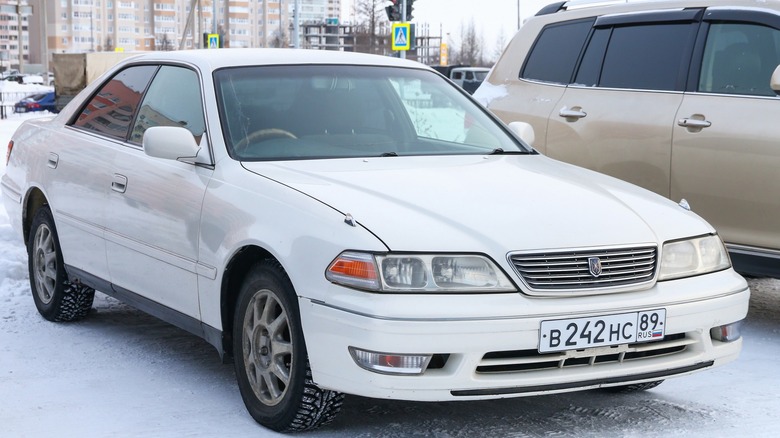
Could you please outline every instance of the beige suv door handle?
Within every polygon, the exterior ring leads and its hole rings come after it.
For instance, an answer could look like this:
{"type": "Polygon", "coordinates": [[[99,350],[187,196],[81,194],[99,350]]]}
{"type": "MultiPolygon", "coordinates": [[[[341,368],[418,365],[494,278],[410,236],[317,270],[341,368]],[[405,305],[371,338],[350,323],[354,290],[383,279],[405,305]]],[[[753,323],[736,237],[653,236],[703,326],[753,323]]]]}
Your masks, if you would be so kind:
{"type": "Polygon", "coordinates": [[[689,118],[678,119],[678,126],[684,127],[698,129],[706,128],[711,126],[711,122],[704,120],[700,120],[689,118]]]}
{"type": "Polygon", "coordinates": [[[583,111],[580,107],[574,107],[570,109],[564,107],[559,111],[559,116],[566,118],[567,121],[572,122],[587,116],[587,113],[583,111]]]}

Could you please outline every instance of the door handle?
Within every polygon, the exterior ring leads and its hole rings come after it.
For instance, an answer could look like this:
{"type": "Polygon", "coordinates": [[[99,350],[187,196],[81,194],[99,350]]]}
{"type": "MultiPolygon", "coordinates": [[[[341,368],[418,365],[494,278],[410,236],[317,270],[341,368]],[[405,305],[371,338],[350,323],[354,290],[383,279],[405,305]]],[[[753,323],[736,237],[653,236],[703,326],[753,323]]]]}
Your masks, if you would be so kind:
{"type": "Polygon", "coordinates": [[[116,192],[121,193],[125,193],[128,179],[123,175],[118,174],[114,174],[112,183],[111,184],[111,189],[116,192]]]}
{"type": "Polygon", "coordinates": [[[48,159],[47,161],[47,165],[49,168],[56,169],[58,165],[59,156],[57,154],[53,153],[49,153],[48,159]]]}
{"type": "Polygon", "coordinates": [[[678,120],[678,126],[685,127],[695,129],[701,129],[706,128],[711,126],[711,122],[706,120],[702,120],[691,118],[684,118],[678,120]]]}
{"type": "Polygon", "coordinates": [[[568,122],[573,122],[579,119],[587,116],[587,113],[583,111],[581,107],[574,107],[570,108],[563,107],[559,112],[559,116],[564,117],[568,122]]]}

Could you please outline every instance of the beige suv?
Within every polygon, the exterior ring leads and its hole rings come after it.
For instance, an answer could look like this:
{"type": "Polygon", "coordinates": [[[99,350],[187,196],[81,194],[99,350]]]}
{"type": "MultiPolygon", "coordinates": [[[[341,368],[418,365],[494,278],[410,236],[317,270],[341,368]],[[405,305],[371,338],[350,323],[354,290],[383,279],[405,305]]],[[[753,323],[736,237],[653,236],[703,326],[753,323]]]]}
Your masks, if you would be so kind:
{"type": "Polygon", "coordinates": [[[523,25],[475,96],[505,122],[528,122],[536,135],[532,146],[548,156],[618,177],[675,200],[686,199],[694,211],[712,223],[727,242],[735,267],[743,273],[780,277],[780,65],[780,1],[651,1],[589,6],[589,2],[565,2],[548,5],[523,25]]]}

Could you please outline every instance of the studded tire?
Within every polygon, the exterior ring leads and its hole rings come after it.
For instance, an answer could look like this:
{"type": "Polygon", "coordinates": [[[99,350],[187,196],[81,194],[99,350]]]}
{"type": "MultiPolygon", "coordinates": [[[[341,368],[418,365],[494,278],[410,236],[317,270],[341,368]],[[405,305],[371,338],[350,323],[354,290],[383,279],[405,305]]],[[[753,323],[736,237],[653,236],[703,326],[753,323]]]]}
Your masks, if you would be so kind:
{"type": "Polygon", "coordinates": [[[660,385],[665,380],[654,381],[642,383],[619,386],[604,388],[606,391],[614,393],[628,393],[648,390],[656,387],[660,385]]]}
{"type": "Polygon", "coordinates": [[[57,232],[51,211],[45,206],[38,210],[33,220],[27,247],[28,251],[28,263],[30,282],[34,302],[40,314],[47,320],[59,322],[76,321],[84,318],[92,307],[95,290],[82,284],[70,282],[67,277],[65,270],[57,232]]]}
{"type": "Polygon", "coordinates": [[[234,315],[233,341],[234,363],[239,389],[247,409],[252,417],[262,425],[278,432],[291,432],[315,429],[332,421],[341,409],[344,395],[338,392],[321,389],[313,382],[300,321],[298,301],[289,279],[279,264],[272,260],[265,260],[255,264],[243,282],[234,315]]]}

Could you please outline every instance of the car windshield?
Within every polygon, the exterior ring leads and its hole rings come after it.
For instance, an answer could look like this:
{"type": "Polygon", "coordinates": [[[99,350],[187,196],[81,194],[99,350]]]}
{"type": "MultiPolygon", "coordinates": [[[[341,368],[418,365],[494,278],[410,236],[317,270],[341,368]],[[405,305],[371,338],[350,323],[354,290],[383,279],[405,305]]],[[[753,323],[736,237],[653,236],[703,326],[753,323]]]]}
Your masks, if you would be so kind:
{"type": "Polygon", "coordinates": [[[298,66],[267,66],[228,68],[214,73],[222,127],[231,157],[243,161],[338,158],[352,157],[505,153],[528,153],[532,150],[512,137],[481,108],[439,75],[425,70],[369,66],[302,65],[298,66]]]}

